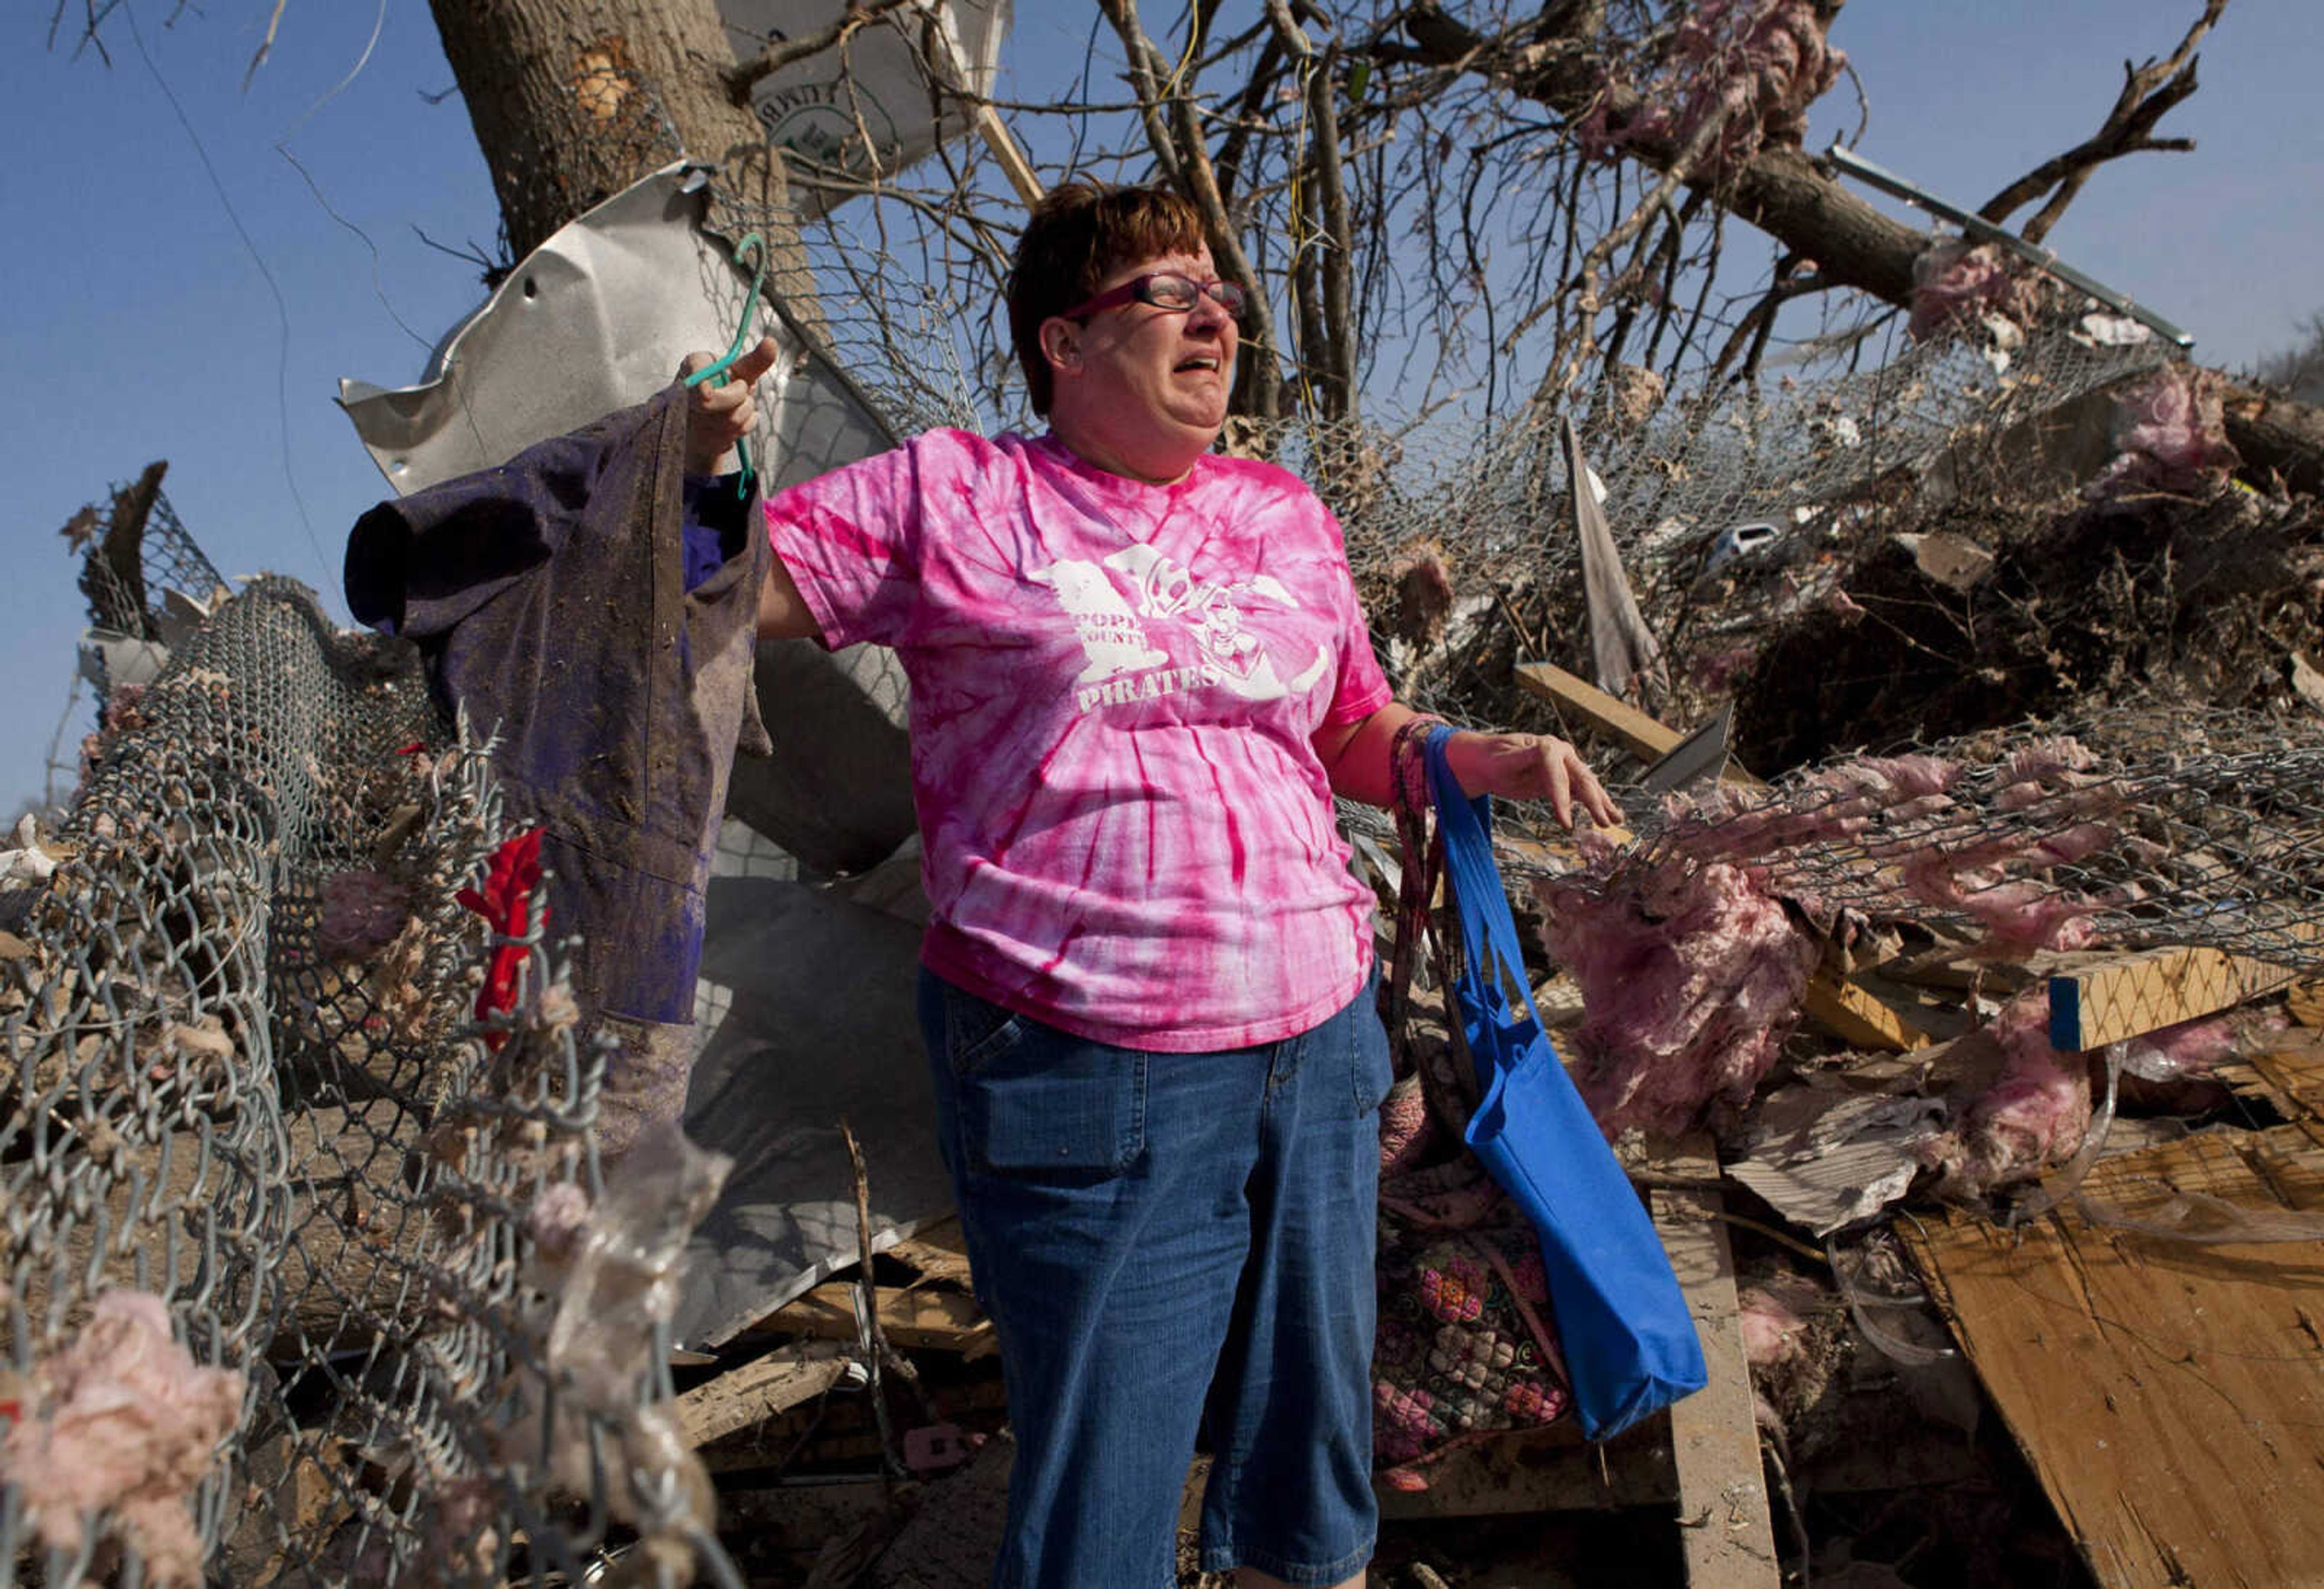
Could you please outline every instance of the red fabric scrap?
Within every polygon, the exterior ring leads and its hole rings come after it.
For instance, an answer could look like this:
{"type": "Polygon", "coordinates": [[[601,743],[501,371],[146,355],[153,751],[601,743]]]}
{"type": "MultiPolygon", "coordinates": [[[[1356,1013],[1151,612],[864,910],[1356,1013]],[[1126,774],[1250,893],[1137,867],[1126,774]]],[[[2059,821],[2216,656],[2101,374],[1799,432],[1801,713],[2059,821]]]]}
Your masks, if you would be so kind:
{"type": "MultiPolygon", "coordinates": [[[[455,894],[456,902],[483,916],[495,935],[484,983],[478,995],[474,1015],[478,1021],[513,1008],[528,949],[521,940],[530,932],[533,902],[541,880],[540,845],[544,830],[535,827],[508,838],[492,855],[482,891],[464,886],[455,894]]],[[[505,1040],[505,1032],[492,1032],[485,1038],[489,1049],[496,1052],[505,1040]]],[[[545,926],[548,914],[544,903],[540,919],[545,926]]]]}

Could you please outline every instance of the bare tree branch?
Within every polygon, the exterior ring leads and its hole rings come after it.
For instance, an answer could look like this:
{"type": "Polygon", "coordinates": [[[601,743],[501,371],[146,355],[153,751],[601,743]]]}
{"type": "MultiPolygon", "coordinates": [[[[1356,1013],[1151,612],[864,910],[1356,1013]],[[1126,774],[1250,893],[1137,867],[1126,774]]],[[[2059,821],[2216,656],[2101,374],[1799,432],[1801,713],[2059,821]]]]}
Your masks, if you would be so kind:
{"type": "Polygon", "coordinates": [[[1223,274],[1246,288],[1250,301],[1247,335],[1255,354],[1242,361],[1238,375],[1249,413],[1261,419],[1272,419],[1278,412],[1279,378],[1272,317],[1264,286],[1242,246],[1238,229],[1228,216],[1194,109],[1189,85],[1171,76],[1166,88],[1165,61],[1138,20],[1134,0],[1100,0],[1100,5],[1122,41],[1130,59],[1133,87],[1141,101],[1141,119],[1158,162],[1204,217],[1213,258],[1223,274]]]}
{"type": "Polygon", "coordinates": [[[1986,219],[1999,225],[2018,209],[2055,188],[2048,203],[2021,232],[2028,242],[2040,243],[2098,166],[2140,151],[2186,151],[2194,147],[2190,140],[2153,138],[2153,130],[2162,115],[2197,91],[2195,48],[2224,12],[2227,0],[2207,0],[2204,11],[2170,57],[2135,67],[2126,60],[2124,87],[2097,134],[2043,163],[1996,194],[1978,212],[1986,219]]]}
{"type": "Polygon", "coordinates": [[[1339,54],[1336,46],[1319,53],[1285,0],[1266,0],[1266,10],[1285,51],[1300,62],[1308,106],[1310,150],[1305,162],[1314,187],[1313,212],[1318,224],[1307,243],[1320,250],[1322,344],[1302,350],[1322,367],[1321,409],[1326,418],[1342,418],[1352,411],[1355,357],[1351,298],[1349,207],[1343,176],[1333,67],[1339,54]]]}
{"type": "Polygon", "coordinates": [[[738,106],[748,108],[756,84],[784,68],[843,44],[852,34],[880,17],[908,4],[908,0],[853,0],[840,17],[814,33],[774,42],[751,61],[737,65],[723,75],[729,100],[738,106]]]}

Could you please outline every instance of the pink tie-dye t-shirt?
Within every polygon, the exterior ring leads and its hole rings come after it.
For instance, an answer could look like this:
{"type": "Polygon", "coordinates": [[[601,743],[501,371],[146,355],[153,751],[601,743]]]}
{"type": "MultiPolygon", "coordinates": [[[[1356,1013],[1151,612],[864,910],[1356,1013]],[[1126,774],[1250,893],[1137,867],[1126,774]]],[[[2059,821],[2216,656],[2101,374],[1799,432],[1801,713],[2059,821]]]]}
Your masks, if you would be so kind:
{"type": "Polygon", "coordinates": [[[1161,488],[1085,464],[1054,439],[937,431],[777,495],[767,506],[770,537],[831,647],[873,640],[896,648],[911,681],[911,753],[932,921],[922,958],[936,973],[1000,1005],[1100,1042],[1178,1052],[1248,1046],[1306,1031],[1354,997],[1370,964],[1371,896],[1351,875],[1313,733],[1365,718],[1390,699],[1359,611],[1336,521],[1297,477],[1271,464],[1205,455],[1185,480],[1161,488]]]}

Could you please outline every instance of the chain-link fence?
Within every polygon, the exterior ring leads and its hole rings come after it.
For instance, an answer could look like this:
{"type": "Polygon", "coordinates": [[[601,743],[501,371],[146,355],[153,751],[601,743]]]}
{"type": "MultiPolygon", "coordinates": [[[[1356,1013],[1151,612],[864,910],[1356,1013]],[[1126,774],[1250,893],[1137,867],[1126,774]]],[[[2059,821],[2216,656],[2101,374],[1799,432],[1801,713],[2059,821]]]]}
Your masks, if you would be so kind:
{"type": "MultiPolygon", "coordinates": [[[[261,577],[218,608],[142,692],[115,691],[69,820],[52,835],[23,834],[0,893],[0,1029],[6,1036],[0,1209],[8,1300],[0,1499],[0,1582],[303,1584],[574,1582],[601,1557],[634,1582],[734,1581],[712,1533],[707,1482],[670,1419],[665,1353],[656,1349],[686,1232],[714,1196],[724,1167],[676,1142],[639,1152],[601,1186],[589,1131],[604,1056],[575,1047],[573,1002],[528,897],[521,836],[505,835],[485,749],[438,713],[410,647],[336,630],[301,586],[261,577]]],[[[143,590],[216,578],[166,511],[145,535],[143,590]]]]}
{"type": "Polygon", "coordinates": [[[2201,944],[2311,975],[2324,965],[2324,743],[2294,739],[2265,718],[2185,712],[2110,712],[2035,730],[1988,733],[1902,755],[1831,761],[1760,790],[1731,784],[1640,812],[1637,842],[1585,870],[1595,886],[1675,895],[1678,877],[1718,865],[1747,869],[1760,886],[1799,903],[1812,918],[1911,922],[1972,957],[2020,958],[2043,951],[2201,944]]]}
{"type": "MultiPolygon", "coordinates": [[[[1724,782],[1665,797],[1634,784],[1612,787],[1629,825],[1619,845],[1586,834],[1578,850],[1532,806],[1499,813],[1499,864],[1509,878],[1548,889],[1554,905],[1618,896],[1636,901],[1649,920],[1674,915],[1712,868],[1748,875],[1753,892],[1792,900],[1805,918],[1845,936],[1848,923],[1908,924],[1955,956],[2021,960],[2042,951],[2204,945],[2269,963],[2287,976],[2324,973],[2324,741],[2256,713],[2123,708],[2047,724],[2019,724],[1885,756],[1836,758],[1766,785],[1724,782]]],[[[1386,844],[1394,831],[1385,814],[1343,803],[1342,820],[1370,841],[1386,844]]]]}

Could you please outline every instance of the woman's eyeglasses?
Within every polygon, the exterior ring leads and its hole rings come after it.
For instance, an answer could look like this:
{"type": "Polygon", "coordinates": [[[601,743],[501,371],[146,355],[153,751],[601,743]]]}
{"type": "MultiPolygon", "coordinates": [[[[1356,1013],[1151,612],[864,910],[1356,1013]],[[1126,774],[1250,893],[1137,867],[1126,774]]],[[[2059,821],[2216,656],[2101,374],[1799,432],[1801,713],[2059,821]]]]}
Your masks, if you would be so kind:
{"type": "Polygon", "coordinates": [[[1208,296],[1239,321],[1247,304],[1247,295],[1240,284],[1219,279],[1202,283],[1181,272],[1161,271],[1144,274],[1100,293],[1061,314],[1067,319],[1084,320],[1106,308],[1134,301],[1174,312],[1190,312],[1203,296],[1208,296]]]}

